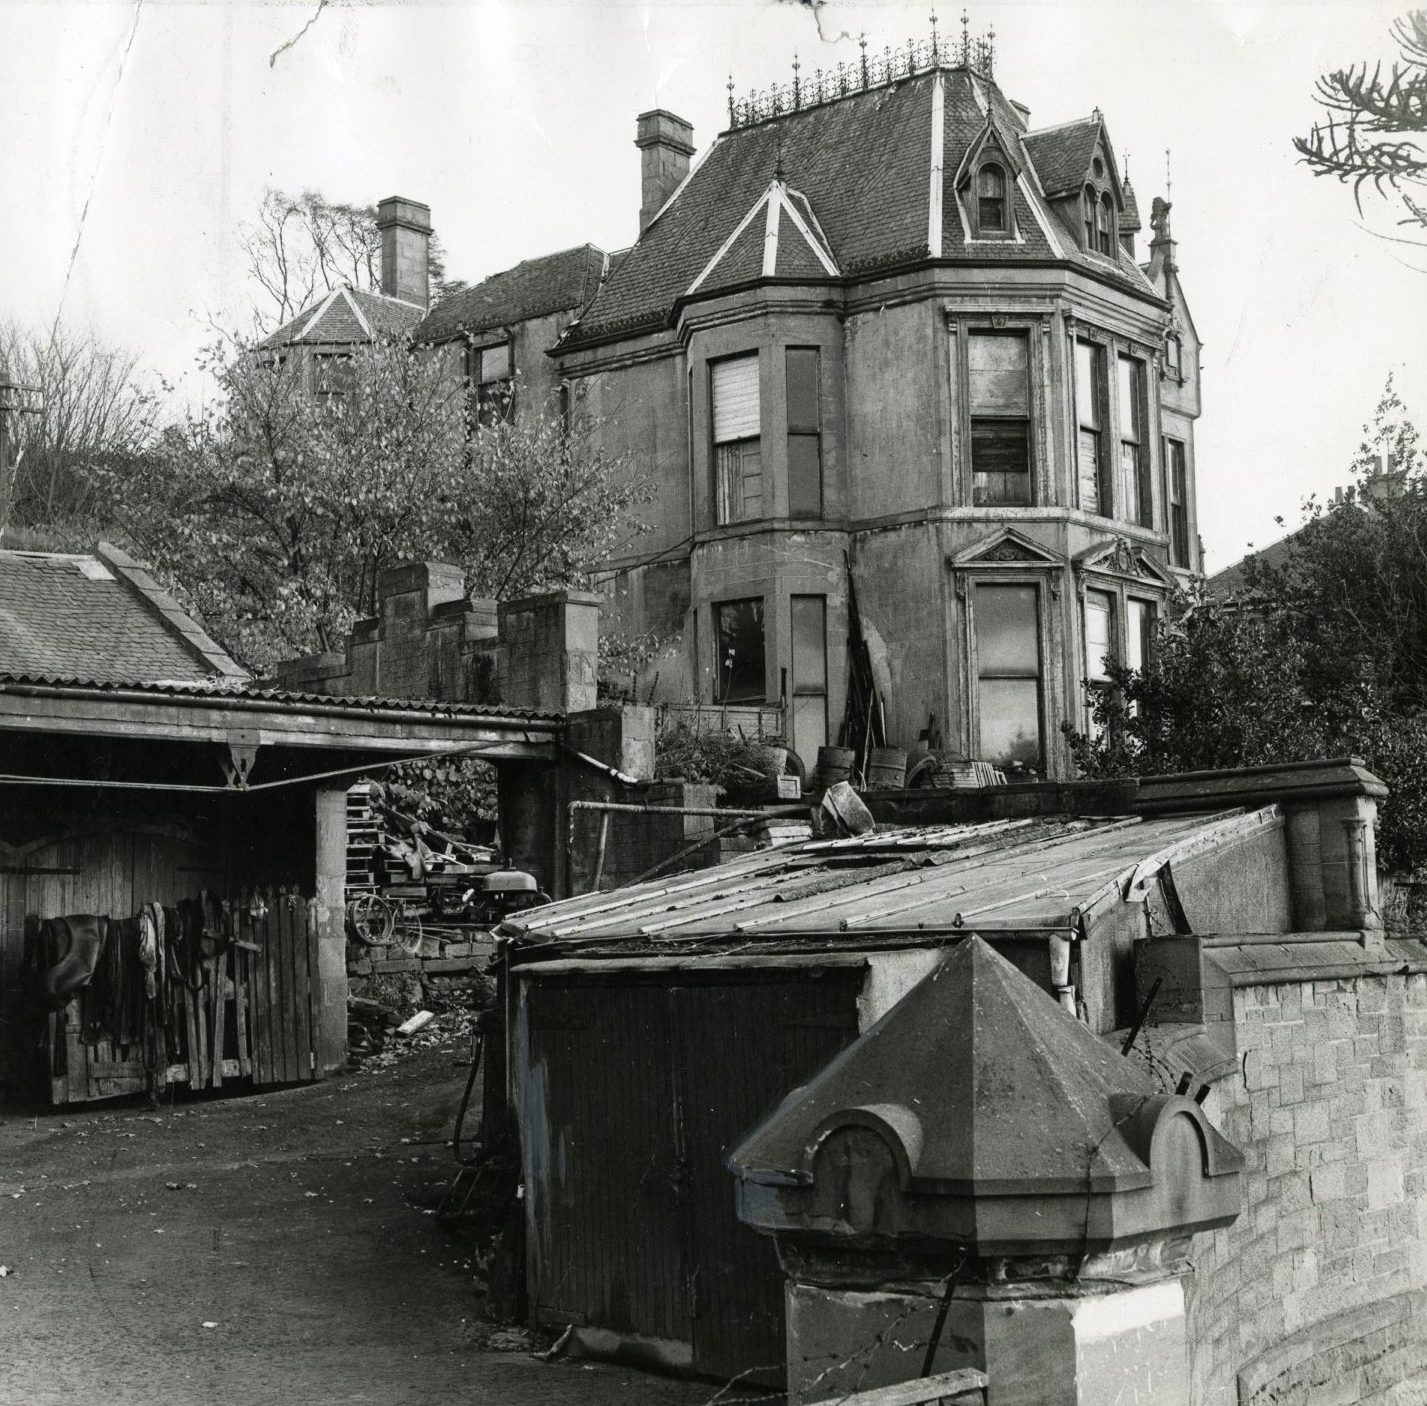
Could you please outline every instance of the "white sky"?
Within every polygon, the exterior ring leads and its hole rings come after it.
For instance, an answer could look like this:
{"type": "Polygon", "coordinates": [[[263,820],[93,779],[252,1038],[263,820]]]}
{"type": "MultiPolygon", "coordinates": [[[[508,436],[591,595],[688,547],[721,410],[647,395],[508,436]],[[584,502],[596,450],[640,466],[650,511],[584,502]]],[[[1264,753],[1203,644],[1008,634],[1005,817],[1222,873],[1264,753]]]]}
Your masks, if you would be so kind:
{"type": "MultiPolygon", "coordinates": [[[[364,4],[149,0],[126,3],[0,0],[0,314],[48,328],[56,315],[136,350],[153,372],[181,381],[213,322],[237,325],[248,293],[232,233],[270,185],[366,204],[396,192],[429,202],[454,275],[474,281],[529,256],[589,241],[611,250],[633,241],[639,201],[635,114],[657,104],[692,119],[700,149],[724,126],[729,71],[740,91],[787,79],[795,50],[807,70],[857,56],[856,43],[833,36],[865,29],[874,48],[927,37],[929,5],[825,3],[816,19],[806,6],[774,0],[547,0],[364,4]]],[[[1312,124],[1315,75],[1360,57],[1389,56],[1388,23],[1408,1],[1354,0],[984,0],[972,9],[972,32],[996,26],[999,84],[1044,126],[1102,108],[1146,212],[1163,185],[1166,146],[1173,149],[1174,226],[1185,284],[1205,347],[1205,411],[1197,431],[1201,528],[1213,570],[1281,534],[1275,515],[1296,524],[1303,496],[1339,484],[1390,367],[1419,423],[1427,430],[1427,252],[1373,236],[1345,190],[1298,167],[1289,140],[1312,124]]],[[[943,3],[942,34],[959,32],[959,6],[943,3]]],[[[1368,209],[1372,230],[1396,233],[1388,211],[1368,209]]]]}

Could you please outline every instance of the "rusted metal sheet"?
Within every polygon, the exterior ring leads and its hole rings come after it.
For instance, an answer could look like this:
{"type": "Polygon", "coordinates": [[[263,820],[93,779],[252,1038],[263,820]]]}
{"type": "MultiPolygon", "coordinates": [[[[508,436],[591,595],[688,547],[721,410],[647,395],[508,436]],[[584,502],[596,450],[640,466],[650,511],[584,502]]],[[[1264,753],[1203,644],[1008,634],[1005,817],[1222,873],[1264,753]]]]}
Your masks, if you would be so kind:
{"type": "Polygon", "coordinates": [[[682,1348],[667,1355],[704,1375],[778,1384],[783,1376],[783,1283],[773,1244],[738,1223],[725,1156],[781,1099],[858,1036],[857,1003],[865,968],[853,966],[684,973],[619,974],[611,981],[565,972],[550,980],[533,971],[522,992],[524,1067],[521,1092],[532,1301],[541,1322],[582,1324],[682,1348]]]}

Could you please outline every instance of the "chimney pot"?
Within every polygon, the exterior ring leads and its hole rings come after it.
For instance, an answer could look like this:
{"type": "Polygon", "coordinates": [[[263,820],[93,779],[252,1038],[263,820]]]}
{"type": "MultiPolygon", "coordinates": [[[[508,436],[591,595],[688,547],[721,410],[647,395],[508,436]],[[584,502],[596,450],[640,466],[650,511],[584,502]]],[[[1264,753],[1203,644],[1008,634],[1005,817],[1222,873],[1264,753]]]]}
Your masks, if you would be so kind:
{"type": "Polygon", "coordinates": [[[376,222],[381,238],[381,293],[427,308],[429,304],[429,243],[432,232],[429,206],[421,202],[394,195],[379,202],[376,222]]]}
{"type": "Polygon", "coordinates": [[[635,143],[641,150],[641,202],[639,227],[641,235],[688,173],[691,157],[694,152],[692,123],[666,110],[656,109],[638,115],[635,143]]]}

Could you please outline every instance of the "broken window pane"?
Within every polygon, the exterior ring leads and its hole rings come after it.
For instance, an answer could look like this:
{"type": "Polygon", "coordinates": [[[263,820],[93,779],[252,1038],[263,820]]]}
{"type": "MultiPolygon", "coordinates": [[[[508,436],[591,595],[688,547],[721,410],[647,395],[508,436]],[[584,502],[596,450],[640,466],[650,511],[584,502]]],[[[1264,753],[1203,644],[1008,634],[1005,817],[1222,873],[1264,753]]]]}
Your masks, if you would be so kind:
{"type": "Polygon", "coordinates": [[[714,609],[715,635],[717,654],[715,701],[727,703],[762,702],[766,696],[765,642],[763,602],[760,597],[715,604],[714,609]]]}

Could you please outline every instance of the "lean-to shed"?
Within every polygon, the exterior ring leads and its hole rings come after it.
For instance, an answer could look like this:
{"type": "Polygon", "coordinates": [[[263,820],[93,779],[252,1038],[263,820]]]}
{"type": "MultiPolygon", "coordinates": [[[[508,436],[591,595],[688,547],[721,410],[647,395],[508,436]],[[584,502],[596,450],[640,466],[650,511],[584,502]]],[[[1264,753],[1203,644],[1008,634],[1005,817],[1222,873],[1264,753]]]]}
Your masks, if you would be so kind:
{"type": "MultiPolygon", "coordinates": [[[[748,855],[724,866],[570,900],[516,918],[504,927],[509,1086],[521,1123],[531,1312],[542,1324],[572,1324],[593,1349],[633,1352],[696,1374],[777,1383],[783,1359],[783,1282],[772,1245],[738,1223],[725,1156],[776,1105],[889,1010],[953,944],[975,931],[1102,1035],[1130,1024],[1136,1015],[1131,948],[1150,932],[1284,932],[1293,925],[1297,899],[1288,862],[1285,811],[1275,804],[1220,806],[1212,785],[1188,799],[1193,814],[1054,815],[879,830],[859,838],[801,842],[748,855]]],[[[1171,806],[1174,788],[1159,786],[1153,803],[1171,806]]]]}

